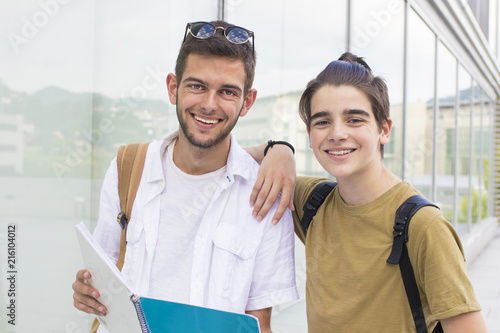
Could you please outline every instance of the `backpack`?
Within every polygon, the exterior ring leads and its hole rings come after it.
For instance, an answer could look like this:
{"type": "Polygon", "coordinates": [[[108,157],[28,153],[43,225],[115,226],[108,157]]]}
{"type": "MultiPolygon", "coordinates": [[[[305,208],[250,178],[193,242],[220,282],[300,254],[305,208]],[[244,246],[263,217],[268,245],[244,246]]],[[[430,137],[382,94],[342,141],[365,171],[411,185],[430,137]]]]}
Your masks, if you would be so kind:
{"type": "MultiPolygon", "coordinates": [[[[117,156],[118,184],[118,190],[120,202],[120,212],[117,217],[117,222],[121,225],[120,250],[118,260],[116,265],[121,272],[125,260],[126,242],[126,232],[134,201],[141,179],[148,147],[149,143],[131,143],[129,144],[120,146],[117,156]]],[[[91,333],[96,333],[100,323],[96,317],[93,322],[91,328],[91,333]]]]}
{"type": "MultiPolygon", "coordinates": [[[[412,217],[421,207],[426,206],[437,206],[421,195],[414,195],[401,204],[396,213],[393,235],[394,237],[392,250],[387,263],[399,266],[404,285],[417,333],[428,333],[418,288],[415,278],[413,269],[409,258],[406,244],[408,237],[409,224],[412,217]]],[[[305,234],[311,222],[318,209],[332,190],[338,184],[334,182],[324,182],[317,185],[308,198],[303,208],[304,214],[300,222],[305,234]]],[[[439,321],[432,333],[443,333],[442,327],[439,321]]]]}

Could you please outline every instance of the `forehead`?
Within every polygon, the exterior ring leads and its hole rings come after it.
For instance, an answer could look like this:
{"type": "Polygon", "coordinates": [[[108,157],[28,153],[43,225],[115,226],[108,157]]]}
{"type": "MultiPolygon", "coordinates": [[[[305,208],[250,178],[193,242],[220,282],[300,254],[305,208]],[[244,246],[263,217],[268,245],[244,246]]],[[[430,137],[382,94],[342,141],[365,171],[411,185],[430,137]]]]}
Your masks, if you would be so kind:
{"type": "Polygon", "coordinates": [[[330,113],[342,112],[346,110],[353,110],[351,109],[363,110],[367,112],[373,117],[373,112],[370,101],[364,92],[357,88],[350,86],[341,86],[325,85],[316,91],[311,100],[311,115],[320,112],[324,112],[326,111],[330,113]]]}
{"type": "Polygon", "coordinates": [[[186,66],[183,76],[183,80],[190,78],[202,79],[208,83],[229,84],[243,87],[245,82],[246,77],[245,68],[242,60],[228,57],[209,56],[197,54],[190,54],[187,59],[186,66]]]}

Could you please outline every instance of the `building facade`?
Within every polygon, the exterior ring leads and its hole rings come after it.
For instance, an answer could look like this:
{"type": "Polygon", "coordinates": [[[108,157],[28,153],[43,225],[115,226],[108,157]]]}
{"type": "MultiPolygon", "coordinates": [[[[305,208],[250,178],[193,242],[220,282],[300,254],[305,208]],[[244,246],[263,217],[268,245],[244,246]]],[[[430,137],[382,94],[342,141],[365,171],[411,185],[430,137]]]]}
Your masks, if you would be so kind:
{"type": "MultiPolygon", "coordinates": [[[[499,5],[497,0],[214,0],[92,1],[34,0],[4,6],[0,12],[0,120],[0,245],[8,246],[10,225],[17,228],[15,296],[9,296],[6,276],[8,261],[6,256],[0,259],[2,304],[16,303],[16,325],[0,321],[1,332],[87,332],[91,318],[73,309],[71,284],[82,263],[73,226],[83,220],[91,230],[96,224],[102,178],[120,143],[155,140],[178,126],[174,106],[169,104],[165,87],[165,77],[173,68],[187,22],[222,19],[254,31],[257,56],[257,70],[254,86],[258,91],[257,101],[249,113],[238,122],[235,131],[238,141],[244,146],[264,143],[270,139],[286,139],[296,147],[297,172],[301,175],[328,176],[316,161],[310,148],[306,129],[298,115],[298,102],[305,86],[329,63],[347,50],[364,57],[375,73],[385,78],[389,89],[393,127],[391,141],[385,148],[384,162],[391,171],[414,185],[429,198],[438,203],[463,240],[468,258],[473,258],[493,237],[500,205],[498,98],[500,94],[500,54],[499,5]]],[[[297,242],[297,280],[303,298],[305,278],[304,251],[297,242]]],[[[276,319],[285,312],[288,304],[272,311],[276,319]]],[[[275,326],[274,332],[289,332],[285,327],[275,326]]]]}

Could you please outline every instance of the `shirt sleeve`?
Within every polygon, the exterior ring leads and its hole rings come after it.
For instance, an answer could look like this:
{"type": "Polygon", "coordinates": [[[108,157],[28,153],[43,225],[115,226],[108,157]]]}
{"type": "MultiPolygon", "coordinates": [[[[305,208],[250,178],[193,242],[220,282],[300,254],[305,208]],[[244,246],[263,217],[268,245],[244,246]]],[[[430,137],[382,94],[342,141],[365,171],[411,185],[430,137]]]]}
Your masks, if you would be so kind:
{"type": "Polygon", "coordinates": [[[424,228],[420,232],[412,230],[412,225],[415,221],[411,221],[409,235],[409,245],[410,260],[417,263],[416,278],[421,294],[422,304],[428,304],[430,315],[428,320],[439,320],[474,311],[479,311],[481,308],[477,300],[471,283],[468,277],[465,262],[465,258],[460,238],[451,224],[434,208],[424,207],[414,216],[429,221],[427,225],[424,221],[424,228]],[[412,245],[412,232],[416,232],[414,238],[412,245]]]}
{"type": "Polygon", "coordinates": [[[101,192],[98,222],[93,234],[93,236],[113,262],[116,263],[119,255],[120,245],[121,228],[117,221],[117,216],[120,211],[120,205],[118,191],[118,179],[116,157],[111,163],[105,175],[101,192]]]}
{"type": "Polygon", "coordinates": [[[270,217],[274,214],[270,211],[268,214],[269,220],[264,220],[259,223],[266,223],[260,247],[256,255],[255,267],[246,310],[256,310],[271,307],[298,299],[298,292],[296,287],[295,274],[294,245],[295,240],[291,212],[287,209],[279,223],[275,226],[270,223],[270,217]]]}

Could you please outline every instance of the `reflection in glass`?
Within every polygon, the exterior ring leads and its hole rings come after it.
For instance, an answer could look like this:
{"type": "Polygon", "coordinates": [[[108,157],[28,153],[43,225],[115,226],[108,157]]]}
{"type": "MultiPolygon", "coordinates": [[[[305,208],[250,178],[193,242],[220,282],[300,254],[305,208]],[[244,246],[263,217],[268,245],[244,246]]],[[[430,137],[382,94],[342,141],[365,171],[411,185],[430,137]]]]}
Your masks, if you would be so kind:
{"type": "Polygon", "coordinates": [[[466,224],[469,220],[469,190],[470,186],[469,181],[470,163],[469,159],[470,153],[470,147],[471,105],[471,76],[460,64],[458,75],[459,101],[459,107],[457,117],[457,126],[458,128],[456,137],[457,141],[456,157],[457,169],[457,222],[462,225],[457,226],[458,230],[461,231],[468,228],[466,224]]]}
{"type": "Polygon", "coordinates": [[[437,149],[436,178],[436,183],[437,192],[436,201],[442,210],[444,215],[449,222],[453,221],[454,185],[455,123],[455,119],[457,67],[457,60],[445,46],[440,42],[438,46],[437,87],[437,103],[438,108],[437,125],[436,142],[435,149],[437,149]]]}
{"type": "Polygon", "coordinates": [[[389,99],[391,103],[391,115],[393,123],[390,142],[384,148],[384,163],[390,171],[401,177],[402,170],[403,134],[402,96],[403,92],[403,75],[404,11],[404,1],[388,1],[354,0],[350,2],[352,15],[351,22],[352,28],[350,41],[351,41],[350,49],[357,55],[364,57],[376,75],[383,77],[386,81],[389,91],[389,99]]]}
{"type": "Polygon", "coordinates": [[[257,53],[257,64],[254,86],[258,92],[257,100],[249,113],[236,125],[235,132],[239,142],[245,146],[265,143],[269,138],[282,138],[290,141],[298,148],[296,152],[297,170],[299,174],[326,176],[326,173],[316,160],[309,145],[305,126],[298,116],[298,100],[308,81],[312,79],[332,61],[338,59],[341,54],[345,52],[346,1],[311,0],[306,2],[297,0],[291,1],[281,1],[255,0],[227,5],[227,21],[246,27],[255,32],[255,49],[257,53]],[[304,13],[314,7],[314,15],[304,15],[304,13]]]}
{"type": "Polygon", "coordinates": [[[429,28],[412,9],[408,18],[408,31],[407,100],[406,121],[408,125],[406,129],[407,141],[407,154],[405,164],[405,173],[407,180],[425,196],[431,199],[432,195],[432,175],[433,141],[434,135],[433,131],[434,81],[435,36],[429,28]]]}

